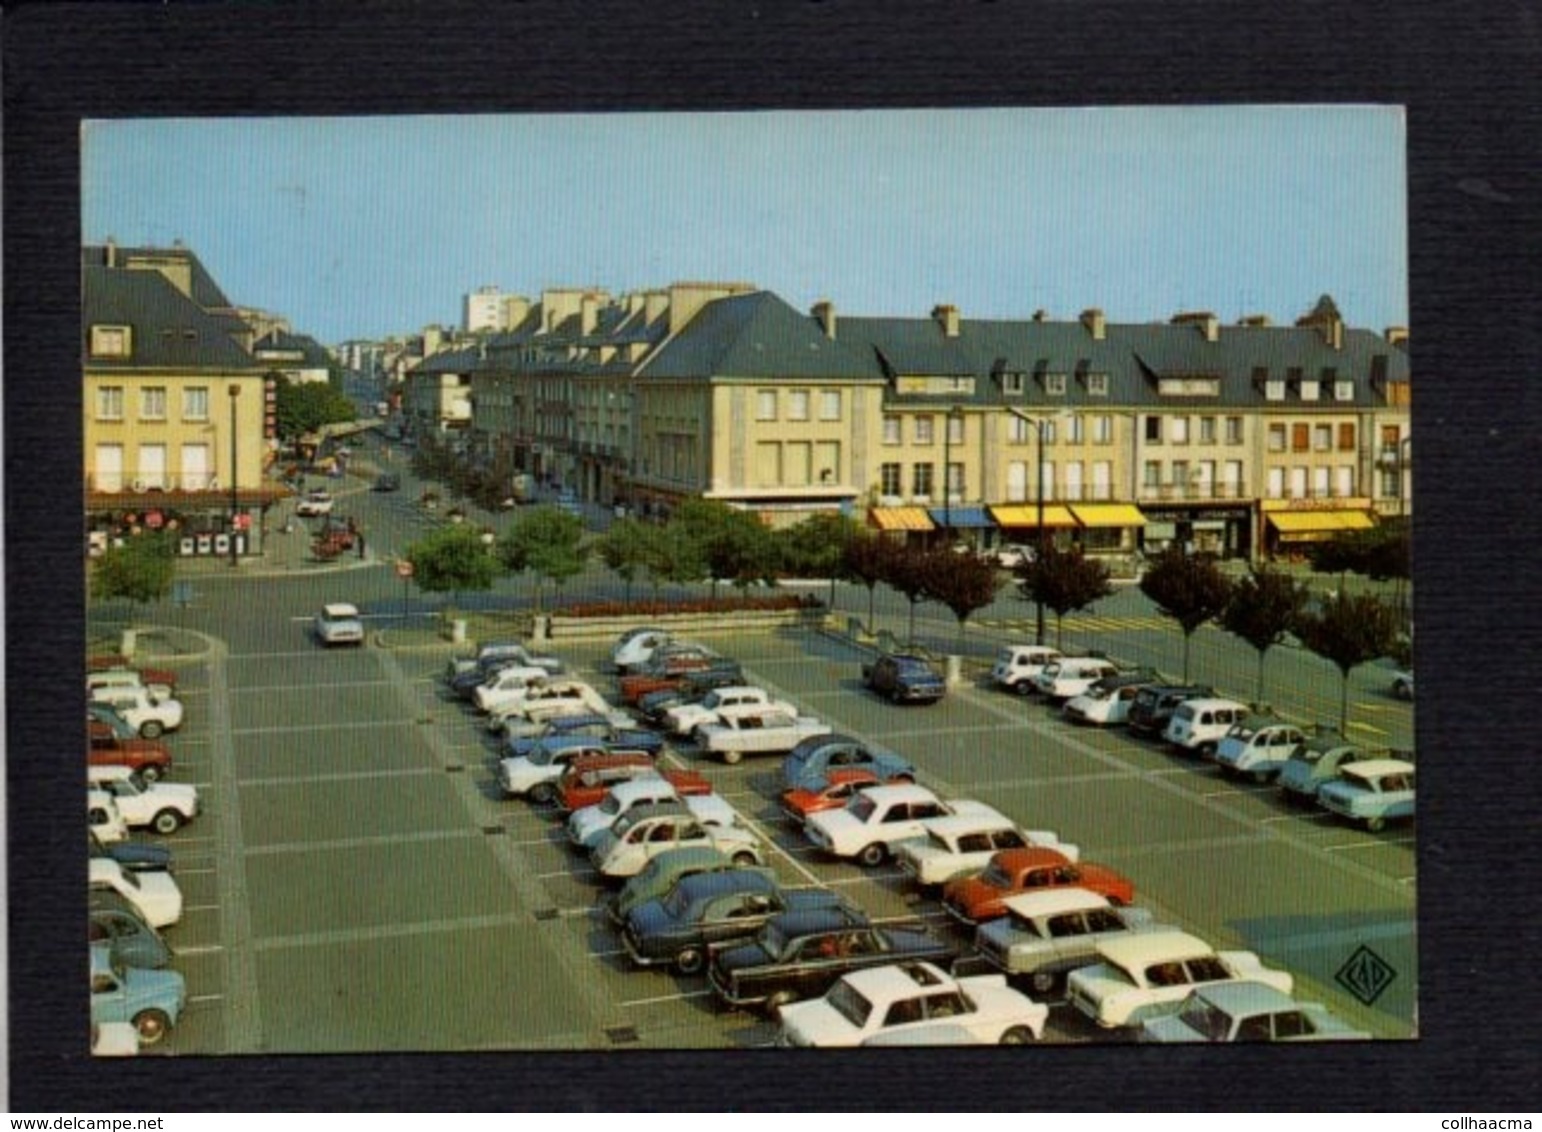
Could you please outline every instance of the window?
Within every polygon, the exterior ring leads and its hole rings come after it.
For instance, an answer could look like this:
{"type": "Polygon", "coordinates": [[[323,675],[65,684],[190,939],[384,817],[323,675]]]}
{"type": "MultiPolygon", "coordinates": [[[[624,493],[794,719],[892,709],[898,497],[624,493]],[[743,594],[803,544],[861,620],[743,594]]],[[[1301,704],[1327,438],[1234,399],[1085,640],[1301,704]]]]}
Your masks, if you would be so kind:
{"type": "Polygon", "coordinates": [[[187,387],[183,391],[182,416],[183,420],[207,420],[209,415],[208,396],[208,387],[187,387]]]}
{"type": "Polygon", "coordinates": [[[756,444],[755,455],[755,476],[756,486],[767,487],[780,485],[782,481],[781,461],[782,457],[781,445],[776,442],[761,442],[756,444]]]}
{"type": "Polygon", "coordinates": [[[964,468],[962,463],[951,462],[946,465],[946,484],[947,498],[951,501],[956,501],[962,498],[965,492],[964,477],[964,468]]]}
{"type": "Polygon", "coordinates": [[[757,403],[756,420],[761,421],[775,421],[777,417],[777,392],[773,390],[762,390],[757,392],[757,403]]]}
{"type": "Polygon", "coordinates": [[[211,476],[210,447],[206,444],[183,444],[181,448],[180,465],[180,477],[181,487],[185,490],[208,490],[211,476]]]}
{"type": "Polygon", "coordinates": [[[1319,424],[1314,427],[1313,451],[1325,452],[1331,450],[1333,440],[1331,424],[1319,424]]]}
{"type": "Polygon", "coordinates": [[[914,442],[918,445],[931,445],[934,441],[934,421],[932,416],[928,415],[916,416],[914,423],[914,442]]]}
{"type": "Polygon", "coordinates": [[[1158,416],[1146,416],[1145,421],[1145,440],[1149,443],[1162,443],[1162,419],[1158,416]]]}
{"type": "Polygon", "coordinates": [[[964,443],[964,417],[960,414],[951,413],[946,417],[947,441],[951,446],[964,443]]]}
{"type": "Polygon", "coordinates": [[[124,450],[122,444],[98,444],[96,450],[92,484],[97,491],[115,492],[123,489],[123,464],[124,450]]]}
{"type": "Polygon", "coordinates": [[[1006,501],[1010,503],[1015,502],[1024,502],[1027,498],[1027,463],[1023,461],[1010,461],[1007,467],[1006,501]]]}
{"type": "Polygon", "coordinates": [[[1305,452],[1309,450],[1310,444],[1310,424],[1298,422],[1291,425],[1291,451],[1296,452],[1305,452]]]}
{"type": "Polygon", "coordinates": [[[1092,433],[1093,442],[1097,444],[1108,444],[1113,442],[1112,416],[1104,414],[1092,417],[1093,426],[1092,433]]]}
{"type": "Polygon", "coordinates": [[[1189,440],[1189,418],[1182,416],[1174,416],[1170,421],[1169,439],[1172,444],[1187,444],[1189,440]]]}
{"type": "Polygon", "coordinates": [[[1180,499],[1188,496],[1189,483],[1189,465],[1186,460],[1173,461],[1172,468],[1172,482],[1180,499]]]}
{"type": "Polygon", "coordinates": [[[820,394],[820,421],[837,421],[841,420],[842,404],[842,396],[840,390],[823,390],[820,394]]]}
{"type": "Polygon", "coordinates": [[[1286,426],[1282,423],[1273,423],[1268,426],[1268,450],[1272,452],[1282,452],[1286,450],[1286,426]]]}
{"type": "Polygon", "coordinates": [[[913,465],[912,494],[914,496],[930,498],[933,486],[933,465],[929,463],[917,463],[913,465]]]}
{"type": "Polygon", "coordinates": [[[1056,498],[1055,489],[1056,477],[1055,466],[1054,462],[1044,462],[1041,467],[1043,497],[1047,500],[1052,500],[1056,498]]]}
{"type": "Polygon", "coordinates": [[[881,464],[880,492],[886,496],[899,496],[901,492],[901,465],[897,462],[881,464]]]}
{"type": "Polygon", "coordinates": [[[1336,476],[1335,495],[1342,498],[1349,498],[1355,494],[1355,469],[1353,465],[1340,465],[1336,470],[1336,476]]]}
{"type": "Polygon", "coordinates": [[[1329,494],[1331,468],[1321,466],[1312,468],[1312,494],[1314,498],[1326,498],[1329,494]]]}
{"type": "Polygon", "coordinates": [[[1216,440],[1216,417],[1200,417],[1199,422],[1199,442],[1203,444],[1214,444],[1216,440]]]}
{"type": "Polygon", "coordinates": [[[1070,500],[1079,500],[1083,498],[1082,467],[1081,461],[1068,461],[1065,468],[1065,499],[1070,500]]]}
{"type": "Polygon", "coordinates": [[[1056,443],[1057,435],[1057,426],[1055,421],[1051,420],[1046,420],[1041,423],[1040,429],[1042,436],[1042,443],[1045,445],[1052,445],[1056,443]]]}
{"type": "Polygon", "coordinates": [[[1024,375],[1020,372],[1013,371],[1002,373],[1002,385],[1004,393],[1021,394],[1024,390],[1024,375]]]}
{"type": "Polygon", "coordinates": [[[130,328],[125,326],[102,326],[91,326],[90,339],[90,353],[96,357],[128,357],[130,353],[131,333],[130,328]]]}
{"type": "Polygon", "coordinates": [[[1270,499],[1280,499],[1284,497],[1284,468],[1272,467],[1267,470],[1267,478],[1266,497],[1270,499]]]}
{"type": "Polygon", "coordinates": [[[1346,379],[1334,381],[1334,399],[1342,402],[1354,401],[1354,382],[1346,379]]]}
{"type": "Polygon", "coordinates": [[[789,486],[807,486],[810,482],[812,452],[810,443],[806,441],[787,442],[784,449],[783,483],[789,486]]]}
{"type": "Polygon", "coordinates": [[[1046,392],[1051,395],[1065,395],[1067,386],[1067,379],[1064,373],[1046,374],[1044,378],[1044,385],[1046,392]]]}
{"type": "Polygon", "coordinates": [[[141,390],[141,405],[140,418],[146,420],[165,420],[167,411],[167,392],[165,387],[146,387],[141,390]]]}
{"type": "Polygon", "coordinates": [[[901,443],[901,420],[898,416],[890,415],[884,415],[882,419],[882,443],[888,445],[896,445],[901,443]]]}
{"type": "Polygon", "coordinates": [[[1243,465],[1241,461],[1227,461],[1223,467],[1223,493],[1226,498],[1242,498],[1242,469],[1243,465]]]}
{"type": "Polygon", "coordinates": [[[1267,401],[1283,401],[1285,397],[1286,385],[1285,381],[1277,378],[1271,378],[1265,382],[1265,396],[1267,401]]]}
{"type": "Polygon", "coordinates": [[[1108,396],[1108,375],[1103,373],[1093,373],[1087,375],[1086,385],[1089,396],[1108,396]]]}
{"type": "Polygon", "coordinates": [[[1353,451],[1355,447],[1355,426],[1353,422],[1341,422],[1338,427],[1338,442],[1337,446],[1339,451],[1353,451]]]}
{"type": "Polygon", "coordinates": [[[1320,381],[1308,378],[1301,381],[1300,392],[1301,401],[1317,401],[1320,397],[1320,381]]]}
{"type": "Polygon", "coordinates": [[[119,386],[100,387],[97,392],[97,407],[96,416],[98,420],[119,420],[123,419],[124,399],[124,389],[119,386]]]}
{"type": "Polygon", "coordinates": [[[805,390],[791,390],[788,395],[788,420],[793,421],[805,421],[809,419],[809,393],[805,390]]]}
{"type": "Polygon", "coordinates": [[[1161,482],[1161,466],[1159,461],[1145,461],[1143,468],[1143,481],[1145,487],[1152,488],[1160,487],[1161,482]]]}
{"type": "Polygon", "coordinates": [[[1022,444],[1027,442],[1032,431],[1032,426],[1027,419],[1013,415],[1008,426],[1008,442],[1014,444],[1022,444]]]}
{"type": "Polygon", "coordinates": [[[1196,497],[1208,499],[1214,497],[1214,489],[1216,465],[1214,461],[1200,461],[1195,465],[1194,478],[1196,490],[1196,497]]]}
{"type": "Polygon", "coordinates": [[[1078,414],[1067,418],[1067,442],[1073,444],[1080,444],[1084,442],[1084,417],[1078,414]]]}
{"type": "Polygon", "coordinates": [[[1092,490],[1091,499],[1105,501],[1112,498],[1112,465],[1110,461],[1097,461],[1092,464],[1092,490]]]}
{"type": "Polygon", "coordinates": [[[1300,499],[1306,497],[1307,479],[1307,470],[1303,465],[1290,468],[1289,482],[1290,498],[1300,499]]]}
{"type": "Polygon", "coordinates": [[[167,450],[164,444],[141,444],[138,451],[138,463],[135,475],[136,481],[142,481],[145,487],[165,489],[166,485],[167,461],[167,450]]]}
{"type": "Polygon", "coordinates": [[[1230,444],[1243,444],[1243,418],[1235,416],[1226,417],[1225,432],[1225,443],[1230,444]]]}

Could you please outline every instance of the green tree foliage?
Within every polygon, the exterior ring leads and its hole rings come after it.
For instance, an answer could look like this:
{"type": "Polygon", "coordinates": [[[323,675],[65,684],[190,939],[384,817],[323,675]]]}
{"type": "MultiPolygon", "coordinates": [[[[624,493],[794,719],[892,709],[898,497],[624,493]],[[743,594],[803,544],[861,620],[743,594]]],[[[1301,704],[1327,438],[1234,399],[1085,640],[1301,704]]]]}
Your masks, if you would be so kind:
{"type": "Polygon", "coordinates": [[[315,431],[325,424],[353,421],[358,414],[352,401],[329,382],[296,382],[284,375],[275,375],[275,428],[280,439],[287,442],[295,440],[304,433],[315,431]]]}
{"type": "Polygon", "coordinates": [[[643,523],[635,519],[628,518],[615,521],[606,533],[593,544],[595,552],[608,568],[624,581],[626,601],[630,602],[632,587],[639,571],[647,568],[658,528],[643,523]]]}
{"type": "Polygon", "coordinates": [[[1313,544],[1307,549],[1307,556],[1314,573],[1342,575],[1356,573],[1375,580],[1406,579],[1411,576],[1411,558],[1409,532],[1407,521],[1390,520],[1370,529],[1342,533],[1334,538],[1313,544]]]}
{"type": "Polygon", "coordinates": [[[867,588],[869,595],[867,630],[875,633],[875,591],[878,584],[886,580],[889,560],[900,552],[900,545],[881,536],[860,530],[855,537],[845,544],[843,551],[843,567],[846,575],[860,582],[867,588]]]}
{"type": "Polygon", "coordinates": [[[1155,603],[1161,613],[1177,622],[1184,635],[1183,680],[1188,681],[1191,635],[1202,625],[1217,618],[1225,608],[1230,596],[1231,585],[1211,556],[1185,554],[1181,547],[1175,545],[1167,548],[1152,560],[1140,582],[1141,591],[1155,603]]]}
{"type": "Polygon", "coordinates": [[[1339,732],[1347,734],[1347,697],[1350,672],[1359,665],[1391,653],[1398,646],[1397,618],[1392,609],[1378,598],[1370,595],[1352,595],[1341,592],[1320,602],[1317,608],[1305,610],[1297,617],[1294,632],[1308,649],[1334,664],[1341,671],[1341,710],[1339,732]]]}
{"type": "Polygon", "coordinates": [[[778,557],[778,547],[769,530],[751,513],[714,500],[693,499],[684,503],[673,516],[670,526],[680,528],[698,546],[710,578],[714,598],[718,581],[724,579],[741,589],[757,581],[774,581],[778,557]]]}
{"type": "Polygon", "coordinates": [[[1265,567],[1256,569],[1235,584],[1218,620],[1222,628],[1252,645],[1259,654],[1255,698],[1259,703],[1264,701],[1264,662],[1268,650],[1281,642],[1292,629],[1308,598],[1307,588],[1283,572],[1265,567]]]}
{"type": "Polygon", "coordinates": [[[989,605],[994,599],[1003,579],[994,561],[972,552],[958,552],[946,547],[938,547],[923,555],[921,568],[926,576],[926,588],[928,596],[946,606],[954,613],[958,623],[958,638],[961,646],[967,618],[974,612],[989,605]]]}
{"type": "Polygon", "coordinates": [[[452,603],[461,591],[485,591],[490,589],[501,569],[499,559],[491,554],[476,528],[461,524],[441,528],[410,544],[404,550],[404,556],[413,564],[413,579],[424,592],[452,594],[452,603]]]}
{"type": "Polygon", "coordinates": [[[126,599],[135,604],[145,604],[161,599],[169,593],[175,572],[175,562],[171,537],[163,533],[146,531],[125,538],[123,546],[110,548],[94,563],[92,593],[97,600],[126,599]]]}
{"type": "Polygon", "coordinates": [[[1017,585],[1022,596],[1051,610],[1056,615],[1056,647],[1061,647],[1063,618],[1066,613],[1083,609],[1110,595],[1113,591],[1108,568],[1102,561],[1087,558],[1079,545],[1065,551],[1047,542],[1033,560],[1016,567],[1017,585]]]}
{"type": "Polygon", "coordinates": [[[498,556],[511,571],[531,570],[537,577],[535,608],[540,609],[540,581],[549,578],[559,589],[563,582],[582,570],[587,554],[582,544],[583,526],[581,519],[551,506],[540,506],[527,511],[514,523],[499,545],[498,556]]]}
{"type": "Polygon", "coordinates": [[[828,578],[830,582],[830,607],[835,605],[836,581],[850,577],[846,563],[847,544],[860,536],[862,529],[856,521],[837,512],[824,512],[812,516],[775,534],[781,568],[793,577],[810,578],[828,578]]]}

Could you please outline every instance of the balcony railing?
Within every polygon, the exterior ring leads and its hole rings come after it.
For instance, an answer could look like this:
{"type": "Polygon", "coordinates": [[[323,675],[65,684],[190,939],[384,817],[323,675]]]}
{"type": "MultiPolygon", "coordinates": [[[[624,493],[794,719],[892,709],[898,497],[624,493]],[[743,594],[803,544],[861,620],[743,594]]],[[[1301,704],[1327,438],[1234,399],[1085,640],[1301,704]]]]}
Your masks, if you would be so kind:
{"type": "Polygon", "coordinates": [[[1152,501],[1239,500],[1251,497],[1245,492],[1243,484],[1226,482],[1201,482],[1197,483],[1178,482],[1172,483],[1143,484],[1140,489],[1139,499],[1152,501]]]}
{"type": "Polygon", "coordinates": [[[229,491],[229,485],[213,472],[172,474],[161,472],[125,472],[121,473],[94,473],[86,476],[86,491],[112,494],[123,493],[141,493],[149,491],[229,491]]]}

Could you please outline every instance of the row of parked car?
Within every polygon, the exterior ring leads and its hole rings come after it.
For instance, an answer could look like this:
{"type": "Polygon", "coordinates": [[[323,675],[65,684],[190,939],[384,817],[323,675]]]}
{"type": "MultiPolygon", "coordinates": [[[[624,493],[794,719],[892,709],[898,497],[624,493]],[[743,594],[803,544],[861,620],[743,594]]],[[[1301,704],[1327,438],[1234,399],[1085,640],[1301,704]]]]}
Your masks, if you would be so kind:
{"type": "Polygon", "coordinates": [[[1043,646],[1017,645],[1000,649],[991,672],[992,681],[1003,690],[1059,703],[1064,717],[1072,722],[1106,727],[1124,725],[1132,735],[1160,738],[1172,751],[1208,760],[1226,773],[1246,777],[1259,784],[1273,782],[1286,800],[1318,805],[1375,833],[1389,822],[1415,816],[1415,772],[1411,752],[1369,752],[1323,726],[1309,730],[1269,712],[1223,696],[1207,685],[1171,683],[1152,669],[1122,669],[1104,656],[1062,656],[1057,650],[1043,646]]]}
{"type": "MultiPolygon", "coordinates": [[[[658,762],[667,735],[710,758],[712,736],[740,730],[724,722],[759,711],[797,717],[796,708],[747,683],[737,664],[694,646],[679,646],[655,630],[638,630],[618,642],[611,656],[619,674],[617,697],[631,709],[563,707],[539,720],[509,714],[498,778],[507,796],[522,796],[564,814],[567,842],[620,891],[602,902],[626,952],[638,967],[668,966],[688,976],[704,973],[716,997],[729,1009],[761,1009],[779,1020],[781,1045],[1017,1043],[1042,1037],[1050,1004],[1032,996],[1058,993],[1103,1027],[1138,1026],[1173,1013],[1198,1016],[1201,1000],[1209,1024],[1186,1039],[1356,1036],[1320,1007],[1293,1003],[1289,974],[1266,969],[1251,952],[1222,952],[1132,906],[1134,884],[1111,869],[1082,861],[1080,849],[1050,831],[1028,830],[983,802],[943,799],[918,783],[909,761],[820,726],[783,747],[780,812],[826,855],[872,867],[895,861],[923,890],[940,893],[948,913],[974,940],[967,950],[918,923],[876,923],[851,901],[823,888],[784,888],[766,865],[765,847],[699,770],[666,768],[658,762]],[[1223,1034],[1214,1011],[1241,1008],[1240,1000],[1199,998],[1223,987],[1251,987],[1248,1010],[1269,1006],[1268,1018],[1234,1034],[1223,1034]]],[[[498,666],[486,655],[449,674],[452,681],[469,676],[471,663],[498,666]]]]}
{"type": "Polygon", "coordinates": [[[174,764],[163,737],[183,725],[184,710],[176,695],[177,672],[133,667],[124,656],[99,656],[87,660],[87,734],[88,893],[90,996],[93,1054],[125,1057],[160,1041],[177,1022],[187,1002],[184,976],[170,968],[174,953],[160,933],[180,920],[184,899],[173,875],[170,849],[162,845],[131,840],[133,831],[172,834],[199,815],[200,801],[195,786],[165,781],[174,764]]]}

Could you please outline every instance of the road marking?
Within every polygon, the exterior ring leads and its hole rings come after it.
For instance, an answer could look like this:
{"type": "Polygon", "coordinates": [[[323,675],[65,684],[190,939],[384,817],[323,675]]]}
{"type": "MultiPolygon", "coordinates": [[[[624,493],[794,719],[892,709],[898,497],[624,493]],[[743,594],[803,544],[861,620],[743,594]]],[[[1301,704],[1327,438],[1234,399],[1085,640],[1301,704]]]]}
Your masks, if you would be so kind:
{"type": "Polygon", "coordinates": [[[1298,814],[1286,814],[1260,819],[1260,824],[1308,820],[1312,821],[1323,820],[1331,816],[1327,811],[1304,811],[1298,814]]]}
{"type": "Polygon", "coordinates": [[[1230,796],[1249,796],[1263,794],[1270,794],[1274,792],[1271,786],[1239,787],[1228,789],[1201,793],[1197,796],[1204,798],[1210,798],[1230,796]]]}
{"type": "Polygon", "coordinates": [[[446,840],[482,838],[486,836],[477,828],[460,828],[446,830],[405,833],[340,839],[278,843],[247,847],[246,856],[266,856],[297,852],[304,853],[323,851],[392,847],[407,843],[417,843],[446,840]]]}
{"type": "Polygon", "coordinates": [[[222,1001],[226,997],[222,994],[206,994],[202,995],[189,996],[186,1001],[187,1006],[196,1005],[205,1003],[222,1001]]]}
{"type": "Polygon", "coordinates": [[[296,733],[325,732],[340,730],[349,730],[410,727],[417,722],[416,718],[405,717],[362,722],[336,722],[305,725],[272,727],[236,728],[229,731],[230,735],[254,735],[296,733]]]}
{"type": "Polygon", "coordinates": [[[175,876],[179,878],[198,875],[211,875],[215,874],[219,871],[214,868],[198,869],[190,869],[179,867],[175,869],[175,876]]]}
{"type": "Polygon", "coordinates": [[[1358,721],[1351,721],[1348,725],[1348,729],[1353,730],[1358,730],[1384,736],[1390,734],[1387,730],[1380,728],[1358,721]]]}
{"type": "Polygon", "coordinates": [[[204,905],[196,905],[184,906],[182,911],[185,913],[215,911],[220,909],[222,905],[216,904],[206,904],[204,905]]]}
{"type": "Polygon", "coordinates": [[[216,953],[224,951],[223,945],[216,944],[187,947],[178,947],[173,950],[173,957],[178,958],[216,953]]]}
{"type": "Polygon", "coordinates": [[[531,917],[527,911],[516,914],[508,913],[466,917],[438,919],[413,923],[394,923],[367,927],[329,930],[272,937],[256,940],[253,945],[258,952],[365,942],[387,939],[506,927],[530,923],[531,917]]]}
{"type": "Polygon", "coordinates": [[[243,787],[257,787],[302,785],[329,782],[340,782],[409,777],[434,776],[444,773],[434,768],[414,767],[370,771],[346,772],[239,779],[239,785],[243,787]]]}
{"type": "Polygon", "coordinates": [[[622,1008],[645,1006],[711,996],[714,992],[709,989],[692,992],[679,992],[675,994],[642,999],[622,1000],[619,1004],[622,1008]]]}
{"type": "Polygon", "coordinates": [[[1396,844],[1410,844],[1415,841],[1415,837],[1410,837],[1378,839],[1332,845],[1323,848],[1327,851],[1350,850],[1396,844]]]}
{"type": "Polygon", "coordinates": [[[241,695],[254,694],[270,694],[276,692],[292,693],[297,690],[329,692],[341,688],[393,687],[392,682],[385,680],[369,680],[371,681],[306,682],[260,686],[244,686],[232,691],[241,695]]]}

